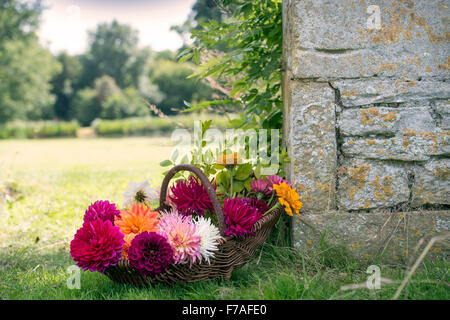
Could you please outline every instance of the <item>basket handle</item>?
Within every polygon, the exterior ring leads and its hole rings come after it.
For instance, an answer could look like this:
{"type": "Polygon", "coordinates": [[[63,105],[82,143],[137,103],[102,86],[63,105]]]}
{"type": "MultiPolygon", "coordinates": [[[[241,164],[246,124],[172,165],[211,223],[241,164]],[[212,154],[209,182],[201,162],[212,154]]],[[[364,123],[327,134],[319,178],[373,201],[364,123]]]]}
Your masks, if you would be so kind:
{"type": "Polygon", "coordinates": [[[214,208],[214,211],[218,219],[218,226],[221,237],[225,237],[225,231],[226,229],[224,216],[221,205],[214,189],[211,183],[201,169],[193,165],[189,164],[179,164],[170,169],[164,178],[162,184],[160,194],[160,207],[166,206],[167,189],[170,181],[177,172],[182,171],[189,171],[195,174],[200,180],[202,184],[205,188],[209,196],[214,208]]]}

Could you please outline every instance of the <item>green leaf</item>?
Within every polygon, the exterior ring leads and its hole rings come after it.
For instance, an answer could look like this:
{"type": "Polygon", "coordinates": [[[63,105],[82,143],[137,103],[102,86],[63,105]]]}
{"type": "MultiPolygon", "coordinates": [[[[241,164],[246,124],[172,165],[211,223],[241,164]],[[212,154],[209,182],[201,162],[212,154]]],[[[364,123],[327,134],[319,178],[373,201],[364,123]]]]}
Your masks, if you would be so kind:
{"type": "Polygon", "coordinates": [[[261,177],[261,165],[259,162],[258,164],[255,168],[254,172],[256,179],[260,179],[261,177]]]}
{"type": "Polygon", "coordinates": [[[193,60],[195,64],[200,64],[200,60],[199,51],[196,47],[196,49],[194,49],[193,56],[193,60]]]}
{"type": "Polygon", "coordinates": [[[160,162],[160,166],[165,167],[167,167],[174,164],[173,163],[171,160],[162,160],[164,161],[160,162]]]}
{"type": "Polygon", "coordinates": [[[241,180],[241,181],[245,180],[250,177],[250,176],[252,172],[252,166],[250,163],[246,163],[239,166],[235,172],[233,172],[233,177],[237,180],[241,180]]]}
{"type": "Polygon", "coordinates": [[[183,155],[185,156],[181,159],[180,163],[181,161],[181,164],[187,164],[189,163],[189,159],[187,155],[183,155]]]}
{"type": "Polygon", "coordinates": [[[233,181],[233,192],[239,193],[240,192],[244,189],[244,183],[240,181],[233,181]]]}
{"type": "Polygon", "coordinates": [[[174,153],[172,155],[171,159],[174,163],[175,162],[179,154],[179,153],[178,149],[175,149],[174,153]]]}
{"type": "Polygon", "coordinates": [[[219,172],[216,177],[216,179],[217,183],[223,186],[226,190],[229,189],[230,183],[230,176],[228,171],[226,170],[219,172]]]}

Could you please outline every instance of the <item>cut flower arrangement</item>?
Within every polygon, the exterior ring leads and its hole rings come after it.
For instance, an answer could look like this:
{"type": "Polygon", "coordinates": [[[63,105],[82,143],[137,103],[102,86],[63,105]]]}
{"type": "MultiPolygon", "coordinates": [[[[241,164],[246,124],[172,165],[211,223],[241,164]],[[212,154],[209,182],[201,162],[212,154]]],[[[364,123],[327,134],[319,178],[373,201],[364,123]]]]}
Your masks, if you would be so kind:
{"type": "Polygon", "coordinates": [[[287,181],[276,175],[250,179],[248,187],[237,193],[231,191],[229,195],[217,191],[224,187],[214,179],[209,179],[198,167],[188,164],[174,166],[166,175],[159,194],[145,181],[139,184],[131,182],[124,194],[123,206],[119,209],[117,205],[108,201],[96,201],[86,210],[82,227],[78,229],[70,245],[70,254],[81,269],[103,273],[116,282],[143,284],[159,282],[172,283],[180,281],[190,282],[206,280],[221,277],[229,278],[233,269],[241,267],[252,257],[256,248],[265,241],[279,217],[283,208],[288,215],[298,214],[302,204],[299,196],[287,181]],[[169,187],[170,180],[181,171],[190,171],[190,175],[179,179],[169,187]],[[152,204],[159,199],[160,206],[154,210],[152,204]]]}

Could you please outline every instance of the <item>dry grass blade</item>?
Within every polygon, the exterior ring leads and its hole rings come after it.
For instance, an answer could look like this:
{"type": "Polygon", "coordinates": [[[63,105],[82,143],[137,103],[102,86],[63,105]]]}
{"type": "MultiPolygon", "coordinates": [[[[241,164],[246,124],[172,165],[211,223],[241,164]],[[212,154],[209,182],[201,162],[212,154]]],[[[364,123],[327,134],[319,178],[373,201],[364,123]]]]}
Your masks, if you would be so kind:
{"type": "MultiPolygon", "coordinates": [[[[364,283],[345,285],[341,287],[340,286],[340,291],[354,290],[361,289],[368,289],[367,284],[366,282],[362,282],[364,283]]],[[[391,284],[396,283],[390,279],[385,278],[381,278],[380,280],[381,284],[391,284]]]]}
{"type": "Polygon", "coordinates": [[[413,274],[414,274],[426,255],[434,244],[436,242],[442,241],[447,239],[450,238],[450,232],[448,232],[443,235],[437,236],[432,238],[427,245],[420,255],[407,275],[397,290],[395,294],[392,299],[397,300],[402,291],[411,278],[413,274]]]}

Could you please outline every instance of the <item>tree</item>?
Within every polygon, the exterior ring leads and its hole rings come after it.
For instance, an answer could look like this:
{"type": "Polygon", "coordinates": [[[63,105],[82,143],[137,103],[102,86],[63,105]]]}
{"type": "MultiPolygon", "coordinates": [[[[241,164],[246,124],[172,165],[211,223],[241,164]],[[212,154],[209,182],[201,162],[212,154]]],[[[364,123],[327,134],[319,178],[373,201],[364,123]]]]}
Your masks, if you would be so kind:
{"type": "Polygon", "coordinates": [[[47,50],[43,48],[38,44],[35,32],[38,25],[38,20],[41,9],[40,2],[28,2],[13,0],[0,0],[0,124],[15,119],[47,119],[53,116],[52,105],[55,97],[50,93],[51,87],[50,83],[51,77],[60,69],[59,65],[47,50]]]}
{"type": "Polygon", "coordinates": [[[41,1],[28,1],[28,2],[13,0],[0,0],[0,47],[5,41],[18,40],[22,40],[33,35],[38,26],[39,16],[42,10],[41,1]]]}
{"type": "Polygon", "coordinates": [[[158,86],[159,90],[163,94],[163,98],[160,103],[150,100],[152,103],[156,104],[161,111],[166,114],[173,114],[181,110],[185,109],[184,101],[201,100],[208,99],[211,97],[212,89],[200,81],[193,79],[187,79],[193,72],[192,68],[187,63],[181,64],[168,60],[163,59],[159,59],[152,64],[156,67],[151,70],[150,77],[151,81],[158,86]]]}
{"type": "Polygon", "coordinates": [[[184,23],[180,25],[172,26],[171,29],[177,32],[182,38],[184,43],[183,47],[185,49],[188,37],[193,30],[198,30],[202,29],[202,24],[211,21],[209,20],[214,20],[220,23],[227,14],[223,9],[219,6],[220,2],[219,0],[197,0],[194,4],[191,12],[188,17],[184,23]]]}
{"type": "Polygon", "coordinates": [[[202,24],[203,30],[192,30],[192,35],[196,40],[193,46],[181,53],[181,61],[192,60],[199,65],[196,77],[214,80],[226,87],[221,92],[222,97],[208,103],[202,103],[202,107],[207,108],[219,105],[229,105],[234,106],[235,110],[242,112],[242,119],[241,126],[269,128],[282,128],[281,76],[282,64],[282,9],[281,0],[222,0],[223,4],[234,8],[232,16],[220,23],[214,20],[202,24]],[[226,51],[217,51],[220,46],[226,46],[226,51]]]}
{"type": "Polygon", "coordinates": [[[83,82],[85,86],[91,86],[94,80],[104,75],[107,75],[113,78],[120,88],[125,88],[129,86],[138,86],[140,75],[145,70],[145,66],[148,62],[148,51],[139,51],[138,46],[138,32],[127,25],[120,24],[114,19],[110,24],[106,23],[98,25],[96,30],[89,32],[89,50],[83,58],[84,72],[83,82]]]}
{"type": "Polygon", "coordinates": [[[97,97],[97,93],[96,90],[90,88],[86,88],[78,91],[75,95],[72,101],[70,108],[70,114],[71,118],[75,118],[82,126],[89,126],[94,119],[98,118],[101,112],[101,104],[97,97]]]}
{"type": "Polygon", "coordinates": [[[121,92],[113,95],[108,98],[102,105],[102,110],[100,116],[103,119],[118,119],[130,117],[148,116],[150,114],[149,109],[145,103],[142,99],[137,91],[134,87],[128,87],[121,92]]]}
{"type": "Polygon", "coordinates": [[[80,60],[77,56],[72,56],[64,52],[58,55],[57,58],[62,67],[60,72],[54,76],[51,82],[52,86],[52,93],[57,97],[53,108],[55,116],[60,119],[69,120],[69,107],[73,97],[80,86],[80,80],[82,69],[82,65],[80,60]]]}
{"type": "Polygon", "coordinates": [[[38,43],[36,38],[32,37],[28,39],[5,42],[0,48],[0,122],[4,123],[10,120],[17,119],[49,119],[53,117],[53,104],[56,98],[50,93],[51,89],[50,79],[60,70],[60,65],[47,50],[43,49],[38,43]]]}

